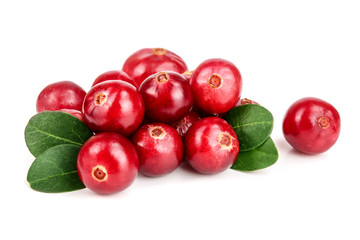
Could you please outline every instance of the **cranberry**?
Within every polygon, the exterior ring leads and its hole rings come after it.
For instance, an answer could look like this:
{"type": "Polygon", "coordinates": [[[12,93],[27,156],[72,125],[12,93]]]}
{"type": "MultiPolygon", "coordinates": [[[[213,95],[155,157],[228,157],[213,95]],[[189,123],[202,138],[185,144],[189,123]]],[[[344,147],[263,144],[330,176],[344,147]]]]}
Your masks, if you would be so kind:
{"type": "Polygon", "coordinates": [[[230,125],[224,120],[218,117],[207,117],[198,121],[191,126],[185,136],[184,144],[185,152],[185,158],[192,167],[198,172],[206,174],[213,174],[221,172],[229,168],[235,161],[239,152],[239,143],[236,134],[230,125]]]}
{"type": "Polygon", "coordinates": [[[83,107],[83,110],[85,121],[89,128],[95,132],[117,132],[127,136],[134,132],[140,125],[143,119],[145,110],[143,101],[141,96],[134,86],[122,81],[110,80],[97,84],[86,94],[83,107]]]}
{"type": "Polygon", "coordinates": [[[220,59],[209,59],[200,64],[191,76],[190,83],[194,93],[195,105],[202,110],[210,114],[219,115],[225,113],[235,106],[238,101],[239,100],[242,88],[242,79],[239,71],[234,64],[226,60],[220,59]]]}
{"type": "Polygon", "coordinates": [[[257,102],[247,98],[241,98],[236,104],[235,106],[237,106],[249,104],[254,104],[259,105],[259,103],[257,103],[257,102]]]}
{"type": "Polygon", "coordinates": [[[334,145],[338,138],[340,131],[340,117],[338,111],[329,103],[320,99],[310,97],[306,98],[303,98],[292,104],[286,113],[283,122],[283,131],[285,139],[297,150],[309,154],[318,154],[326,151],[334,145]]]}
{"type": "Polygon", "coordinates": [[[187,79],[189,83],[190,81],[190,79],[194,71],[186,71],[181,74],[186,78],[186,81],[187,79]]]}
{"type": "Polygon", "coordinates": [[[140,86],[139,90],[144,100],[146,107],[146,116],[153,121],[158,122],[171,123],[179,119],[189,112],[193,104],[193,97],[191,88],[189,84],[181,74],[173,72],[159,72],[148,77],[140,86]]]}
{"type": "Polygon", "coordinates": [[[138,51],[131,55],[125,62],[122,69],[125,72],[140,86],[143,81],[149,76],[155,73],[162,71],[172,71],[182,73],[187,70],[187,66],[182,58],[170,51],[163,48],[146,48],[138,51]]]}
{"type": "Polygon", "coordinates": [[[188,113],[182,118],[171,124],[177,131],[181,137],[184,137],[190,126],[196,122],[201,119],[199,115],[195,112],[193,111],[191,111],[188,113]]]}
{"type": "Polygon", "coordinates": [[[71,114],[72,115],[82,121],[85,122],[84,119],[83,113],[80,111],[72,109],[63,109],[59,110],[59,111],[71,114]]]}
{"type": "Polygon", "coordinates": [[[98,76],[93,83],[92,87],[93,86],[99,83],[110,80],[121,80],[129,83],[137,88],[138,88],[138,86],[134,81],[133,79],[128,76],[125,72],[117,70],[111,70],[113,71],[108,71],[98,76]]]}
{"type": "Polygon", "coordinates": [[[183,158],[183,145],[182,140],[176,130],[166,124],[158,123],[153,123],[144,125],[136,131],[132,138],[132,141],[138,153],[140,161],[140,172],[148,176],[155,177],[170,173],[180,165],[183,158]]]}
{"type": "Polygon", "coordinates": [[[81,111],[82,107],[83,100],[86,93],[82,88],[73,82],[69,81],[59,81],[61,82],[56,82],[49,85],[44,88],[40,93],[37,99],[36,107],[38,112],[46,111],[54,111],[62,109],[73,109],[81,111]]]}
{"type": "Polygon", "coordinates": [[[139,159],[135,149],[131,142],[128,139],[121,135],[116,133],[100,133],[88,139],[81,148],[77,160],[77,170],[80,178],[86,187],[99,194],[109,194],[121,191],[131,185],[137,176],[139,168],[139,159]]]}

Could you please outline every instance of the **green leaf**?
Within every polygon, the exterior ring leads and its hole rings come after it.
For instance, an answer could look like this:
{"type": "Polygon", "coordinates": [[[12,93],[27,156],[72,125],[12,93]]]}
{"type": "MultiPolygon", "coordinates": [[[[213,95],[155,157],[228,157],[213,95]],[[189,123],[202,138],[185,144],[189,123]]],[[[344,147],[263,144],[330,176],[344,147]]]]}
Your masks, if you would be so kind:
{"type": "Polygon", "coordinates": [[[273,127],[273,117],[271,113],[265,108],[259,105],[253,104],[248,104],[244,105],[241,105],[230,110],[223,118],[232,126],[238,137],[240,146],[240,151],[247,151],[255,148],[259,146],[265,142],[269,137],[272,131],[273,127]]]}
{"type": "Polygon", "coordinates": [[[28,172],[27,179],[32,189],[39,191],[52,193],[73,191],[85,188],[78,175],[77,170],[77,156],[80,149],[80,146],[69,144],[62,145],[59,145],[48,149],[38,156],[31,166],[28,172]]]}
{"type": "Polygon", "coordinates": [[[32,154],[36,157],[43,152],[48,149],[54,146],[64,144],[73,144],[78,146],[82,146],[85,141],[93,135],[93,134],[83,122],[70,114],[62,112],[56,111],[45,111],[38,114],[31,118],[26,127],[25,132],[25,139],[27,146],[32,154]]]}
{"type": "Polygon", "coordinates": [[[270,137],[268,140],[257,148],[247,151],[241,152],[239,153],[236,161],[231,167],[231,169],[242,171],[252,171],[262,169],[270,166],[274,164],[277,160],[279,155],[276,147],[274,143],[270,137]]]}

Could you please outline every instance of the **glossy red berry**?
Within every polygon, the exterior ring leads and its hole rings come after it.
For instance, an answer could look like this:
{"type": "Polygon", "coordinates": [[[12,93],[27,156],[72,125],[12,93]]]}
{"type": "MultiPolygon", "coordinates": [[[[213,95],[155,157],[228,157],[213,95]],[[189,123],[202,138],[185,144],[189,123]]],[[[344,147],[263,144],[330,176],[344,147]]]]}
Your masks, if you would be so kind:
{"type": "Polygon", "coordinates": [[[135,149],[131,142],[126,138],[119,134],[115,133],[100,133],[87,140],[81,148],[77,160],[77,170],[80,178],[86,187],[99,194],[109,194],[118,192],[130,186],[138,175],[139,165],[139,159],[135,149]]]}
{"type": "Polygon", "coordinates": [[[84,119],[83,113],[80,111],[72,109],[60,109],[62,110],[58,110],[60,111],[71,114],[72,115],[82,121],[85,122],[84,119]]]}
{"type": "Polygon", "coordinates": [[[135,87],[138,88],[138,86],[134,81],[133,79],[128,76],[125,72],[117,70],[111,70],[113,71],[108,71],[103,73],[96,78],[92,85],[93,86],[99,83],[110,80],[121,80],[129,83],[135,87]]]}
{"type": "Polygon", "coordinates": [[[193,97],[191,88],[189,84],[181,74],[173,72],[159,72],[148,77],[140,86],[139,90],[144,100],[146,108],[146,117],[154,122],[158,122],[171,123],[183,117],[187,113],[189,112],[193,104],[193,97]]]}
{"type": "Polygon", "coordinates": [[[292,104],[286,113],[283,122],[283,133],[286,140],[297,150],[309,154],[318,154],[326,151],[334,145],[338,138],[340,131],[340,116],[337,110],[329,103],[320,99],[308,97],[309,98],[303,98],[292,104]]]}
{"type": "Polygon", "coordinates": [[[177,131],[181,137],[184,137],[190,126],[196,122],[201,119],[199,115],[195,112],[193,111],[189,111],[185,116],[171,124],[177,131]]]}
{"type": "Polygon", "coordinates": [[[187,66],[182,58],[170,51],[163,48],[146,48],[138,51],[132,54],[125,62],[122,69],[125,72],[140,86],[143,81],[149,76],[155,73],[163,71],[173,71],[178,73],[182,73],[187,70],[187,66]]]}
{"type": "Polygon", "coordinates": [[[195,104],[198,108],[210,114],[219,115],[225,113],[235,106],[235,105],[239,100],[242,88],[242,79],[239,71],[234,64],[226,60],[220,59],[209,59],[199,65],[191,76],[190,83],[194,94],[195,104]]]}
{"type": "Polygon", "coordinates": [[[223,119],[216,117],[207,117],[198,121],[191,126],[185,136],[184,144],[185,154],[185,158],[192,168],[201,173],[208,174],[213,174],[221,172],[229,168],[235,161],[239,152],[239,143],[236,134],[230,125],[223,119]]]}
{"type": "Polygon", "coordinates": [[[133,133],[140,125],[143,119],[145,110],[143,101],[141,96],[134,86],[122,81],[110,80],[95,85],[86,95],[84,101],[83,110],[85,121],[90,129],[95,132],[117,132],[127,136],[133,133]]]}
{"type": "Polygon", "coordinates": [[[82,88],[73,82],[69,81],[62,81],[56,82],[51,84],[47,86],[42,90],[38,96],[36,104],[37,112],[48,111],[54,111],[62,109],[73,109],[81,111],[82,107],[83,100],[86,93],[82,88]]]}
{"type": "Polygon", "coordinates": [[[176,169],[180,165],[183,158],[183,144],[181,138],[175,129],[165,124],[159,123],[145,124],[137,130],[133,136],[132,141],[140,158],[140,172],[147,176],[155,177],[170,173],[176,169]]]}

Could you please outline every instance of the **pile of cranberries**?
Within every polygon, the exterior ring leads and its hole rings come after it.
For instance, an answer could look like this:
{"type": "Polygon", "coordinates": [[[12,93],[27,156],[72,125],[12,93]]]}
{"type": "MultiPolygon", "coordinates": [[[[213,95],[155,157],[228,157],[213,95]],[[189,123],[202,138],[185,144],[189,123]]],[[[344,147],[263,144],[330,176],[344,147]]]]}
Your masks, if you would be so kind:
{"type": "MultiPolygon", "coordinates": [[[[237,105],[257,103],[247,99],[240,99],[242,87],[242,79],[239,71],[233,63],[223,59],[210,59],[203,62],[193,71],[189,71],[183,59],[171,51],[161,48],[146,48],[138,51],[128,57],[121,70],[109,71],[98,76],[87,93],[79,86],[69,81],[56,82],[45,87],[38,96],[36,107],[38,112],[47,111],[61,111],[71,114],[83,122],[96,134],[86,141],[80,150],[77,161],[78,174],[85,186],[97,193],[106,194],[118,192],[130,186],[140,171],[144,176],[157,177],[173,172],[185,160],[195,171],[206,174],[215,174],[228,169],[235,161],[240,150],[238,138],[230,125],[220,117],[237,105]]],[[[336,141],[339,131],[339,115],[332,106],[320,100],[310,99],[313,105],[307,108],[302,106],[305,102],[300,102],[289,110],[284,122],[284,133],[286,138],[295,148],[308,153],[315,153],[326,151],[336,141]],[[324,110],[316,119],[312,116],[317,112],[316,104],[320,105],[324,110]],[[310,141],[320,137],[327,138],[314,145],[310,141]],[[305,120],[299,120],[299,111],[303,115],[305,110],[305,120]]]]}

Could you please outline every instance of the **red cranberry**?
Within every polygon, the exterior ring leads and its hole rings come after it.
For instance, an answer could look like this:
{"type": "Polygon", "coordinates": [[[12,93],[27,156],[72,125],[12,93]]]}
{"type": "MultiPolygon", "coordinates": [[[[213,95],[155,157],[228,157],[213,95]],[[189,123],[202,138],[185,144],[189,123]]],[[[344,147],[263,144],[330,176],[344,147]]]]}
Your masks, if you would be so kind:
{"type": "Polygon", "coordinates": [[[92,86],[93,86],[99,83],[110,80],[121,80],[129,83],[135,87],[138,88],[138,86],[134,81],[133,79],[128,76],[125,72],[117,70],[111,70],[113,71],[108,71],[104,73],[103,73],[96,78],[92,86]]]}
{"type": "Polygon", "coordinates": [[[81,87],[74,83],[70,81],[59,81],[61,82],[56,82],[49,85],[44,88],[40,93],[37,99],[36,107],[38,112],[46,111],[54,111],[62,109],[73,109],[81,111],[82,107],[83,100],[86,93],[81,87]]]}
{"type": "Polygon", "coordinates": [[[254,104],[259,105],[259,103],[257,103],[257,102],[247,98],[242,98],[236,103],[235,107],[237,106],[249,104],[254,104]]]}
{"type": "Polygon", "coordinates": [[[126,138],[119,134],[115,133],[100,133],[88,139],[81,148],[77,160],[77,170],[80,178],[86,187],[99,194],[109,194],[121,191],[131,185],[137,176],[139,168],[139,159],[135,149],[131,142],[126,138]]]}
{"type": "Polygon", "coordinates": [[[72,109],[61,109],[60,111],[71,114],[72,115],[82,121],[85,122],[84,119],[83,113],[80,111],[72,109]]]}
{"type": "Polygon", "coordinates": [[[192,168],[201,173],[208,174],[213,174],[221,172],[229,168],[235,161],[239,152],[239,143],[236,134],[230,125],[224,120],[218,117],[207,117],[198,121],[191,126],[185,136],[184,144],[185,154],[185,158],[192,167],[192,168]]]}
{"type": "Polygon", "coordinates": [[[177,131],[181,137],[184,137],[190,126],[196,122],[201,119],[199,115],[195,112],[193,111],[191,111],[188,113],[182,118],[171,124],[177,131]]]}
{"type": "Polygon", "coordinates": [[[194,71],[186,71],[181,74],[186,78],[186,81],[187,79],[189,83],[190,81],[190,79],[194,71]]]}
{"type": "Polygon", "coordinates": [[[187,66],[182,58],[170,51],[163,48],[146,48],[138,51],[131,55],[125,62],[122,69],[125,72],[140,86],[143,81],[149,76],[155,73],[162,71],[172,71],[182,73],[187,70],[187,66]]]}
{"type": "Polygon", "coordinates": [[[140,158],[140,172],[148,176],[155,177],[170,173],[176,169],[180,165],[183,158],[183,145],[182,140],[176,130],[166,124],[158,123],[154,123],[150,124],[147,124],[138,129],[133,136],[132,141],[140,158]]]}
{"type": "Polygon", "coordinates": [[[181,74],[173,72],[159,72],[148,77],[141,85],[139,90],[144,100],[146,107],[146,116],[154,122],[158,122],[171,123],[179,119],[189,112],[193,104],[193,97],[191,88],[189,84],[181,74]]]}
{"type": "Polygon", "coordinates": [[[320,99],[308,97],[309,98],[303,98],[292,104],[285,115],[283,122],[283,131],[285,139],[297,150],[308,154],[318,154],[326,151],[334,145],[338,138],[340,131],[340,117],[338,111],[330,104],[320,99]]]}
{"type": "Polygon", "coordinates": [[[190,80],[190,83],[193,90],[195,101],[195,105],[202,110],[208,113],[218,115],[225,113],[235,106],[238,101],[239,100],[242,88],[242,79],[239,71],[234,64],[226,60],[220,59],[209,59],[200,64],[194,72],[190,80]]]}
{"type": "Polygon", "coordinates": [[[122,81],[110,80],[97,84],[86,94],[83,107],[83,110],[85,121],[89,128],[95,132],[117,132],[127,136],[134,132],[140,125],[143,119],[145,110],[143,101],[141,96],[134,86],[122,81]]]}

